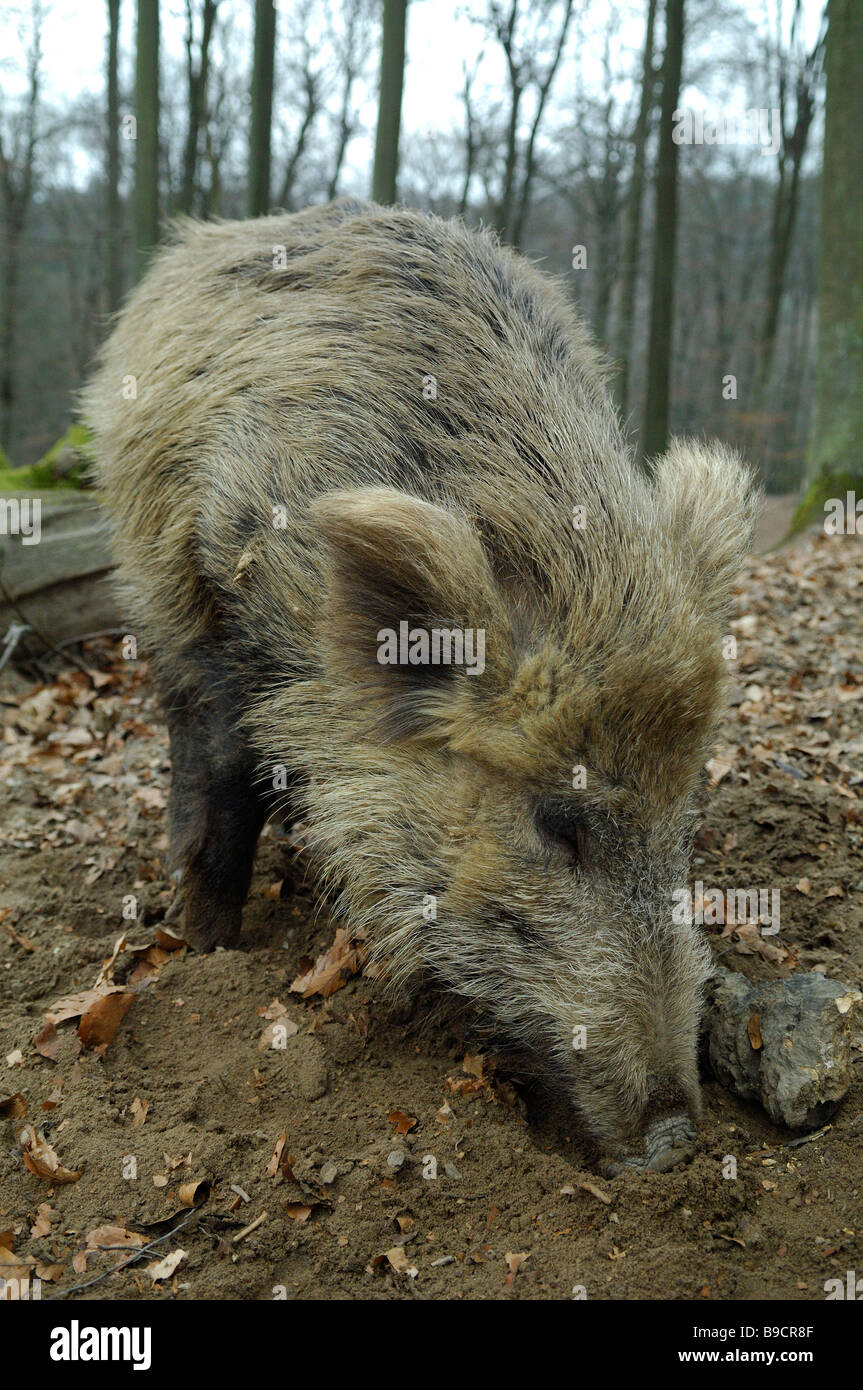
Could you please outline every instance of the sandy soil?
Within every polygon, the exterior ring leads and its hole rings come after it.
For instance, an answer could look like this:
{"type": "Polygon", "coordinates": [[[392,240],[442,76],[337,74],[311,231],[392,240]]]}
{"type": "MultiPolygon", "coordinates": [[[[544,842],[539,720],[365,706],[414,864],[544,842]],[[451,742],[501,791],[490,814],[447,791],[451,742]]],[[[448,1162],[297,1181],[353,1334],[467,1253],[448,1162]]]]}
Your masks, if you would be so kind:
{"type": "MultiPolygon", "coordinates": [[[[52,1295],[99,1278],[128,1257],[122,1248],[160,1240],[143,1258],[77,1293],[76,1298],[569,1298],[581,1287],[591,1299],[823,1299],[824,1280],[863,1268],[863,1075],[830,1126],[815,1139],[789,1148],[791,1136],[707,1077],[705,1124],[689,1167],[671,1173],[601,1180],[568,1118],[520,1083],[517,1063],[479,1055],[468,1017],[445,1005],[385,1011],[373,980],[353,974],[336,993],[304,999],[290,988],[313,959],[332,948],[335,926],[315,895],[306,856],[270,829],[263,838],[245,923],[245,949],[198,957],[163,934],[173,890],[165,874],[165,798],[169,782],[167,738],[143,669],[120,662],[111,648],[90,644],[84,659],[94,676],[67,669],[57,683],[6,678],[0,772],[5,784],[0,845],[0,1264],[39,1274],[52,1295]],[[45,1029],[45,1014],[101,978],[123,989],[93,1007],[72,1002],[72,1018],[45,1029]],[[90,1045],[82,1046],[74,1010],[84,1011],[90,1045]],[[136,920],[123,919],[126,895],[138,901],[136,920]],[[723,1177],[725,1155],[738,1162],[736,1179],[723,1177]],[[104,971],[103,964],[125,932],[124,948],[104,971]],[[283,1025],[283,1048],[265,1030],[283,1025]]],[[[718,926],[712,938],[724,961],[755,976],[821,968],[849,985],[863,985],[863,545],[854,538],[811,538],[752,563],[735,600],[738,685],[712,771],[715,787],[698,842],[693,878],[707,885],[781,888],[782,930],[771,958],[755,939],[718,926]]]]}

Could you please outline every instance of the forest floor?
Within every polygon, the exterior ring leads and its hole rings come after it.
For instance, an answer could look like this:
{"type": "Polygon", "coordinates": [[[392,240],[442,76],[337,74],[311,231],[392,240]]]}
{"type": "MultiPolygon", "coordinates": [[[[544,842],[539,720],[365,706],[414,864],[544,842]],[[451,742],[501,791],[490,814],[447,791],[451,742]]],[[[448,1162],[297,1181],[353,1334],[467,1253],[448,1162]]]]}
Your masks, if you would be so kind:
{"type": "MultiPolygon", "coordinates": [[[[174,892],[165,872],[168,738],[146,675],[93,643],[84,653],[91,675],[72,668],[37,688],[7,674],[2,713],[0,897],[0,1274],[40,1276],[45,1298],[82,1288],[75,1298],[571,1298],[578,1287],[592,1299],[823,1299],[825,1280],[863,1269],[863,1071],[827,1130],[804,1144],[707,1078],[705,1121],[692,1163],[672,1173],[599,1178],[573,1126],[554,1111],[541,1114],[491,1055],[481,1056],[457,1011],[387,1013],[373,980],[354,972],[362,951],[343,942],[314,892],[302,849],[267,829],[245,916],[244,949],[197,956],[169,936],[163,919],[174,892]],[[137,898],[137,920],[123,920],[124,895],[137,898]],[[729,1153],[737,1158],[737,1178],[723,1177],[729,1153]]],[[[707,887],[766,886],[781,889],[781,932],[767,946],[755,928],[712,927],[712,942],[725,964],[763,978],[817,968],[858,989],[863,979],[863,542],[812,535],[750,563],[735,596],[736,688],[711,770],[713,797],[700,832],[692,876],[707,887]]]]}

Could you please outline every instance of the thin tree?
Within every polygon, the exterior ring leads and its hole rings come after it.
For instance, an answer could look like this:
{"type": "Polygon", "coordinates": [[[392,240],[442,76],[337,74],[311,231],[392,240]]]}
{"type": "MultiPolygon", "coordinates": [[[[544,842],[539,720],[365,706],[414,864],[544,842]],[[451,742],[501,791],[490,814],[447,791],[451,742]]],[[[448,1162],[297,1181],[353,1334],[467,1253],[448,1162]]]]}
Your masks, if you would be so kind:
{"type": "Polygon", "coordinates": [[[816,98],[823,62],[824,34],[822,29],[812,50],[799,57],[797,38],[802,21],[802,0],[795,0],[791,29],[790,52],[782,52],[781,39],[777,45],[779,65],[778,91],[780,126],[777,179],[772,208],[766,301],[760,341],[760,357],[755,396],[761,404],[770,378],[775,352],[779,316],[798,203],[801,168],[816,107],[816,98]],[[793,126],[788,115],[789,86],[793,86],[795,101],[793,126]],[[796,71],[791,82],[791,69],[796,59],[796,71]]]}
{"type": "Polygon", "coordinates": [[[251,95],[250,141],[247,192],[247,216],[254,217],[265,214],[270,208],[271,174],[271,137],[276,27],[276,11],[273,0],[255,0],[254,38],[251,95]]]}
{"type": "Polygon", "coordinates": [[[650,325],[647,370],[647,391],[641,449],[644,459],[663,452],[667,444],[670,400],[670,369],[674,315],[674,288],[677,218],[677,186],[678,146],[674,139],[674,114],[679,103],[684,40],[684,0],[665,0],[666,29],[662,76],[659,145],[657,168],[650,325]]]}
{"type": "Polygon", "coordinates": [[[646,150],[655,98],[654,41],[657,0],[649,0],[643,53],[639,110],[632,140],[632,165],[625,211],[620,292],[618,304],[618,324],[616,355],[619,369],[616,384],[616,394],[621,409],[626,415],[629,393],[629,382],[635,300],[638,275],[643,199],[646,170],[646,150]]]}
{"type": "Polygon", "coordinates": [[[818,286],[818,334],[814,425],[808,459],[811,487],[796,519],[797,525],[823,515],[823,502],[829,497],[843,497],[847,489],[863,497],[863,234],[863,190],[860,179],[863,155],[863,7],[858,0],[829,0],[826,48],[826,106],[822,178],[818,286]]]}
{"type": "Polygon", "coordinates": [[[133,212],[134,245],[136,254],[136,273],[139,277],[145,268],[148,255],[159,239],[158,159],[159,155],[159,11],[158,0],[138,0],[136,43],[136,144],[133,212]]]}
{"type": "Polygon", "coordinates": [[[517,247],[521,245],[531,201],[531,197],[536,168],[536,145],[549,95],[563,55],[572,13],[572,0],[566,0],[553,55],[544,72],[537,80],[537,92],[533,118],[528,131],[521,184],[513,215],[510,237],[513,245],[517,247]]]}
{"type": "Polygon", "coordinates": [[[507,73],[509,109],[506,128],[504,165],[500,197],[494,214],[501,237],[516,246],[520,245],[528,215],[536,164],[536,145],[550,91],[561,61],[572,15],[572,0],[565,0],[562,17],[548,62],[543,70],[539,57],[540,28],[549,18],[556,5],[556,0],[545,0],[528,8],[527,14],[535,22],[532,34],[521,42],[517,36],[520,25],[519,0],[512,0],[506,13],[498,0],[490,0],[487,24],[503,50],[507,73]],[[523,99],[532,86],[535,90],[534,112],[522,153],[520,146],[521,115],[523,99]]]}
{"type": "Polygon", "coordinates": [[[194,50],[194,8],[192,0],[186,0],[186,34],[185,38],[188,98],[188,123],[184,150],[183,173],[180,206],[183,212],[190,214],[195,210],[200,137],[201,130],[206,129],[210,54],[211,44],[217,13],[218,0],[204,0],[201,18],[201,34],[196,61],[194,50]]]}
{"type": "Polygon", "coordinates": [[[36,0],[31,11],[30,38],[26,61],[27,83],[21,118],[11,118],[5,131],[0,128],[0,191],[2,195],[4,240],[2,299],[0,306],[0,448],[6,450],[9,442],[13,412],[16,403],[15,356],[22,240],[34,193],[37,149],[40,138],[39,123],[41,91],[42,27],[44,13],[40,0],[36,0]]]}
{"type": "Polygon", "coordinates": [[[295,65],[296,77],[302,90],[300,125],[285,167],[278,198],[278,206],[285,208],[291,207],[294,187],[300,165],[307,148],[314,124],[322,108],[324,100],[324,82],[322,69],[315,62],[317,51],[309,36],[310,18],[301,12],[295,17],[300,21],[301,27],[297,43],[302,55],[300,62],[295,65]]]}
{"type": "Polygon", "coordinates": [[[119,95],[118,62],[120,7],[121,0],[107,0],[108,16],[108,38],[106,68],[107,107],[106,112],[106,196],[105,291],[108,311],[113,314],[119,307],[123,293],[122,219],[119,187],[120,167],[119,95]]]}
{"type": "Polygon", "coordinates": [[[396,201],[397,191],[398,154],[404,74],[406,30],[407,0],[383,0],[383,15],[379,103],[372,183],[372,197],[376,202],[391,204],[396,201]]]}
{"type": "Polygon", "coordinates": [[[355,85],[366,66],[370,55],[370,9],[368,0],[347,0],[343,7],[343,30],[333,36],[331,41],[339,63],[341,79],[341,95],[336,130],[336,145],[332,169],[326,196],[331,200],[337,196],[339,182],[348,146],[358,127],[358,114],[352,106],[355,85]]]}
{"type": "Polygon", "coordinates": [[[464,216],[467,210],[470,188],[474,175],[479,145],[478,123],[473,103],[472,88],[484,55],[482,49],[471,68],[464,60],[462,66],[463,79],[462,96],[465,112],[465,150],[463,183],[457,211],[460,216],[464,216]]]}

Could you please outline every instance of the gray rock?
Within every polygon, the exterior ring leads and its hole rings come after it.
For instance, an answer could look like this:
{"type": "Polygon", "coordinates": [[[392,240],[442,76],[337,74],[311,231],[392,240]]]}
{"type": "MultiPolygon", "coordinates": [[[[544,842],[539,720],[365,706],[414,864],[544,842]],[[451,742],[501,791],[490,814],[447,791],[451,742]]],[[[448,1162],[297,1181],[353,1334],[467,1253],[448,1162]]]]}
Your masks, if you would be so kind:
{"type": "Polygon", "coordinates": [[[854,1027],[860,1023],[862,994],[817,972],[797,974],[780,981],[750,983],[744,976],[718,967],[711,982],[706,1025],[709,1061],[717,1079],[742,1098],[758,1100],[775,1121],[793,1129],[815,1130],[831,1116],[852,1083],[851,1043],[854,1027]]]}

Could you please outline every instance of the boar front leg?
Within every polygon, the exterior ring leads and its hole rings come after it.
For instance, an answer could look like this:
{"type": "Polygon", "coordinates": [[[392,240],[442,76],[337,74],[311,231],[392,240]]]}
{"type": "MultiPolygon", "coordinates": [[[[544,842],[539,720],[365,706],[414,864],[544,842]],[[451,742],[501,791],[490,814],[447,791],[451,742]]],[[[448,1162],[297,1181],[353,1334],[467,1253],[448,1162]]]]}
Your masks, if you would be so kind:
{"type": "Polygon", "coordinates": [[[267,802],[253,786],[254,762],[248,746],[237,732],[225,697],[201,696],[166,694],[165,703],[171,743],[172,781],[170,800],[170,861],[180,885],[179,890],[184,916],[183,935],[199,951],[238,944],[242,912],[250,881],[256,844],[267,814],[267,802]]]}

